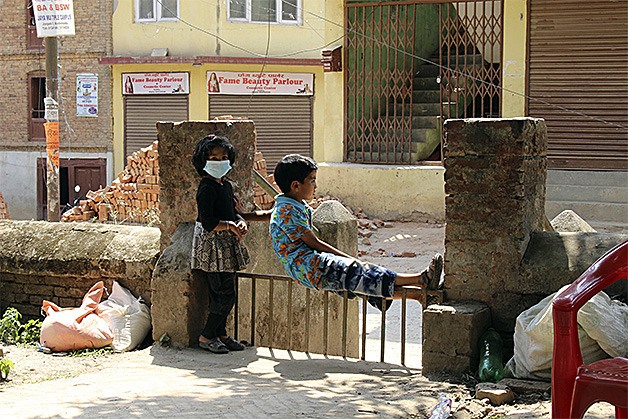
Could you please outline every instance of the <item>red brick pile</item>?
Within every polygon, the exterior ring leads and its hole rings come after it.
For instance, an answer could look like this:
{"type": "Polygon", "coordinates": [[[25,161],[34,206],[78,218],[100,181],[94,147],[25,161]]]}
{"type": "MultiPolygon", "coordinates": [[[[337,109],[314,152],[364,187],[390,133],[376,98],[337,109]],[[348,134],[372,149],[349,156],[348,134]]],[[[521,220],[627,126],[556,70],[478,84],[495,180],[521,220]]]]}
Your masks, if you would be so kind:
{"type": "Polygon", "coordinates": [[[9,216],[8,207],[3,197],[1,191],[0,193],[0,219],[7,219],[11,218],[9,216]]]}
{"type": "Polygon", "coordinates": [[[103,222],[107,221],[151,224],[159,222],[159,179],[158,142],[154,141],[151,146],[143,148],[127,157],[127,166],[112,183],[112,185],[96,191],[89,191],[86,195],[86,199],[80,201],[79,205],[64,213],[62,219],[64,221],[73,221],[97,219],[103,222]]]}

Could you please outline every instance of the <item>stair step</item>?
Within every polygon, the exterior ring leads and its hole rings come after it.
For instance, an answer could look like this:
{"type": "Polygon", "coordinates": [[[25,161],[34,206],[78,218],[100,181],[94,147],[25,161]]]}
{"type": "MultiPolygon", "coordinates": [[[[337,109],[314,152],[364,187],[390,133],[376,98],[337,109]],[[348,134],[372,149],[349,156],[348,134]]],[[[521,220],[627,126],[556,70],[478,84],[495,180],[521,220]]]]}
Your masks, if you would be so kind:
{"type": "Polygon", "coordinates": [[[424,128],[412,129],[410,133],[406,130],[393,128],[374,130],[367,134],[367,135],[377,141],[382,141],[384,144],[386,139],[406,139],[411,134],[411,142],[423,143],[427,141],[428,137],[433,138],[438,135],[438,130],[435,128],[424,128]]]}
{"type": "MultiPolygon", "coordinates": [[[[416,129],[425,128],[433,129],[438,127],[439,120],[439,116],[412,116],[412,129],[416,129]]],[[[389,124],[395,123],[393,122],[401,118],[397,116],[388,116],[389,124]]]]}
{"type": "Polygon", "coordinates": [[[586,171],[554,170],[548,170],[547,177],[547,185],[561,185],[598,186],[609,187],[607,186],[618,187],[628,187],[628,173],[624,171],[586,171]]]}
{"type": "Polygon", "coordinates": [[[440,85],[437,79],[437,75],[432,77],[413,77],[413,90],[440,90],[440,85]]]}
{"type": "MultiPolygon", "coordinates": [[[[440,90],[414,90],[412,93],[412,102],[417,104],[426,103],[440,103],[440,90]]],[[[391,99],[391,103],[395,102],[400,103],[403,101],[408,102],[408,97],[396,97],[392,96],[391,99]]]]}
{"type": "Polygon", "coordinates": [[[371,153],[367,152],[364,153],[367,157],[366,161],[362,156],[362,152],[348,152],[348,155],[351,160],[358,163],[364,162],[373,163],[379,163],[400,164],[397,162],[405,162],[410,163],[414,162],[413,155],[409,150],[405,152],[395,152],[397,153],[389,152],[381,152],[383,153],[375,152],[371,153]]]}
{"type": "Polygon", "coordinates": [[[399,104],[395,105],[397,114],[400,115],[425,116],[440,116],[440,103],[435,103],[421,104],[413,103],[411,109],[409,104],[399,104]]]}
{"type": "Polygon", "coordinates": [[[593,185],[589,186],[575,185],[552,185],[548,184],[546,187],[546,195],[548,200],[553,201],[599,202],[612,203],[622,203],[628,205],[628,187],[624,186],[593,185]]]}
{"type": "Polygon", "coordinates": [[[473,65],[482,66],[488,65],[483,58],[481,54],[468,54],[464,55],[452,55],[448,57],[446,56],[442,57],[442,66],[450,68],[454,68],[458,67],[467,66],[468,67],[473,65]]]}
{"type": "Polygon", "coordinates": [[[441,69],[439,66],[431,64],[422,63],[414,66],[414,71],[415,77],[427,77],[436,78],[440,73],[441,69]]]}
{"type": "Polygon", "coordinates": [[[412,119],[412,128],[437,128],[439,121],[439,116],[413,116],[412,119]]]}

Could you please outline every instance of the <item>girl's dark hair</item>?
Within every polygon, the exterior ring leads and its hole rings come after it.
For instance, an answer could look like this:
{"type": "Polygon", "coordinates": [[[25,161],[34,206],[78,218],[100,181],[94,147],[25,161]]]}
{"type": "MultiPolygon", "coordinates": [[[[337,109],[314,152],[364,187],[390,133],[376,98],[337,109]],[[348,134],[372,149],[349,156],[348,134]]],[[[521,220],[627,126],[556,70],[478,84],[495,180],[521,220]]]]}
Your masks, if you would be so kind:
{"type": "Polygon", "coordinates": [[[220,147],[226,150],[230,162],[233,167],[236,155],[234,146],[229,141],[226,137],[209,134],[203,138],[197,143],[191,161],[194,167],[200,176],[208,175],[204,170],[208,154],[212,152],[215,148],[220,147]]]}
{"type": "Polygon", "coordinates": [[[283,193],[289,193],[293,181],[304,182],[306,177],[313,171],[318,169],[316,162],[311,158],[297,154],[290,154],[283,157],[276,166],[273,174],[275,181],[283,193]]]}

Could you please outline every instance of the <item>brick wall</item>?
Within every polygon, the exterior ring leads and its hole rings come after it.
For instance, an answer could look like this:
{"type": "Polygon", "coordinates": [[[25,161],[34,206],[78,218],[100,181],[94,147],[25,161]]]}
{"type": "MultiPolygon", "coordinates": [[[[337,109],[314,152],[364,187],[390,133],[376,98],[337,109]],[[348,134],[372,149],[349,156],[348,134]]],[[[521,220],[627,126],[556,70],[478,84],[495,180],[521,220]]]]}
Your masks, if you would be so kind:
{"type": "Polygon", "coordinates": [[[529,302],[520,295],[507,291],[509,281],[520,281],[521,261],[533,231],[543,231],[545,193],[547,133],[544,120],[529,118],[511,119],[484,119],[450,120],[445,123],[446,137],[444,145],[445,187],[446,196],[445,265],[447,298],[455,300],[475,300],[487,303],[491,309],[494,326],[503,330],[512,330],[515,318],[529,302]]]}
{"type": "MultiPolygon", "coordinates": [[[[112,54],[111,22],[112,12],[112,2],[108,0],[94,0],[94,1],[74,3],[76,36],[63,38],[59,44],[60,84],[60,105],[65,114],[68,124],[61,123],[61,149],[70,146],[73,151],[103,151],[111,149],[112,132],[111,127],[111,75],[109,66],[98,65],[98,58],[112,54]],[[76,117],[76,73],[96,73],[99,77],[99,113],[98,118],[76,117]]],[[[43,142],[33,142],[28,139],[29,108],[28,103],[28,74],[35,72],[45,73],[45,55],[43,50],[37,51],[27,50],[27,27],[26,0],[6,0],[0,3],[0,26],[2,33],[0,40],[0,76],[3,81],[0,85],[0,124],[3,128],[3,134],[0,138],[0,149],[43,149],[43,142]]],[[[59,117],[63,122],[63,114],[59,117]]]]}
{"type": "Polygon", "coordinates": [[[1,192],[0,193],[0,219],[8,219],[10,218],[8,208],[8,206],[4,200],[4,199],[1,192]]]}
{"type": "Polygon", "coordinates": [[[66,223],[50,223],[42,221],[22,221],[0,220],[0,314],[8,307],[15,307],[26,317],[38,317],[42,301],[46,299],[64,307],[79,307],[84,295],[95,282],[102,280],[110,291],[112,282],[116,280],[149,303],[151,299],[151,278],[159,253],[159,232],[158,228],[87,223],[76,224],[66,223]]]}

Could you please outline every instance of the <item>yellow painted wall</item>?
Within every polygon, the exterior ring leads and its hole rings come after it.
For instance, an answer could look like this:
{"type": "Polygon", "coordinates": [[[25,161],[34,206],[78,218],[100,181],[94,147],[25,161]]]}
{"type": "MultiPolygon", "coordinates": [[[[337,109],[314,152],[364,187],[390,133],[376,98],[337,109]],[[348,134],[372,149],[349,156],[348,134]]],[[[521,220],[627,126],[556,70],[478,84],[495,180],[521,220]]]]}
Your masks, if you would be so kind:
{"type": "MultiPolygon", "coordinates": [[[[303,0],[302,25],[243,23],[230,22],[226,20],[226,4],[225,0],[207,1],[196,0],[190,1],[179,1],[179,22],[168,22],[134,23],[134,0],[119,0],[113,16],[113,55],[130,56],[148,56],[153,48],[168,48],[170,56],[192,56],[197,55],[212,56],[246,57],[263,56],[266,50],[269,25],[270,27],[270,55],[287,55],[299,58],[319,58],[321,49],[328,35],[329,23],[324,20],[329,7],[324,0],[303,0]],[[299,50],[310,50],[294,56],[295,48],[299,50]],[[252,54],[232,46],[234,45],[254,53],[252,54]]],[[[341,7],[330,19],[337,19],[341,24],[343,15],[341,7]]],[[[342,4],[337,0],[328,2],[342,4]]]]}
{"type": "MultiPolygon", "coordinates": [[[[315,120],[315,132],[320,133],[321,137],[315,137],[320,141],[314,140],[314,158],[319,161],[334,162],[342,162],[344,154],[343,148],[344,134],[344,72],[329,72],[322,75],[322,83],[317,84],[325,87],[324,94],[318,94],[314,102],[323,102],[323,117],[315,120]]],[[[344,42],[344,31],[343,24],[344,4],[343,0],[326,0],[325,5],[325,15],[337,24],[327,23],[325,34],[325,43],[330,44],[330,48],[336,46],[342,46],[344,42]]]]}
{"type": "Polygon", "coordinates": [[[372,165],[341,163],[320,163],[317,175],[318,193],[323,195],[328,194],[336,197],[350,207],[363,209],[366,214],[386,220],[444,221],[445,212],[444,175],[444,168],[440,166],[416,166],[372,165]]]}
{"type": "Polygon", "coordinates": [[[527,7],[526,0],[504,0],[503,20],[504,20],[502,75],[503,90],[502,97],[502,118],[525,116],[526,70],[527,20],[527,7]]]}

